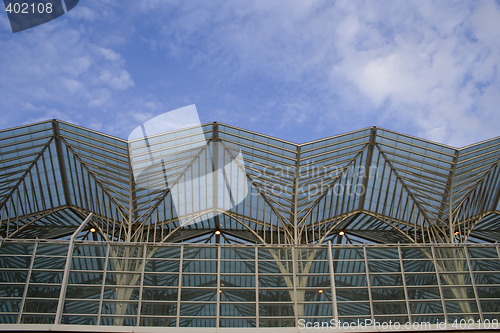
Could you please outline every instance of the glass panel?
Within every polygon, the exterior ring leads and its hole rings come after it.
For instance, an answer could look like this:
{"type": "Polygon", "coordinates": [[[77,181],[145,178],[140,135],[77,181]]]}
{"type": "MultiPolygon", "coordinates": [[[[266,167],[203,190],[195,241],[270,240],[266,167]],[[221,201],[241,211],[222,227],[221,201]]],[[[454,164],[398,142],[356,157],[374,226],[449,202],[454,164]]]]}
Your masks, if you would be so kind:
{"type": "Polygon", "coordinates": [[[61,322],[62,324],[73,325],[97,325],[97,316],[83,316],[80,314],[76,315],[63,315],[62,318],[61,322]]]}
{"type": "Polygon", "coordinates": [[[255,262],[253,261],[221,261],[220,266],[221,264],[221,272],[224,273],[254,273],[255,271],[255,262]]]}
{"type": "Polygon", "coordinates": [[[293,306],[292,304],[280,303],[281,304],[275,303],[277,304],[260,304],[259,307],[259,314],[260,316],[269,317],[293,317],[294,315],[293,306]]]}
{"type": "Polygon", "coordinates": [[[221,283],[221,287],[247,287],[247,288],[251,287],[255,288],[255,276],[253,275],[221,275],[220,279],[221,283]]]}
{"type": "MultiPolygon", "coordinates": [[[[327,248],[302,246],[298,249],[258,247],[259,256],[258,271],[255,266],[255,247],[249,246],[231,245],[220,247],[222,261],[217,261],[217,246],[184,246],[187,251],[181,268],[180,246],[148,246],[146,264],[142,275],[143,245],[125,246],[112,244],[110,254],[121,257],[106,259],[107,246],[76,242],[64,305],[63,323],[77,325],[96,325],[100,299],[102,298],[102,325],[136,325],[140,292],[142,299],[139,325],[171,327],[177,325],[175,318],[179,309],[182,316],[178,324],[183,327],[197,327],[216,324],[217,300],[220,300],[220,325],[227,327],[256,327],[256,306],[260,317],[259,325],[291,325],[296,328],[295,317],[320,322],[331,319],[333,313],[329,262],[327,248]],[[299,259],[294,265],[291,257],[299,259]],[[296,303],[298,314],[294,313],[296,303]]],[[[373,301],[373,314],[378,321],[406,322],[409,311],[413,321],[429,321],[444,320],[441,291],[449,318],[478,318],[475,289],[485,318],[500,314],[496,301],[500,296],[500,261],[495,257],[496,245],[468,245],[476,289],[472,285],[463,248],[436,247],[438,272],[436,274],[430,247],[401,246],[404,273],[400,272],[397,247],[367,245],[368,275],[363,257],[363,247],[348,246],[333,249],[336,299],[341,320],[371,319],[369,300],[373,301]],[[409,310],[406,305],[403,276],[406,282],[409,310]],[[388,251],[387,258],[383,259],[384,251],[388,251]],[[440,277],[441,289],[437,286],[440,277]],[[369,291],[367,277],[371,287],[369,291]]],[[[58,255],[67,250],[67,242],[50,248],[51,243],[44,243],[37,255],[27,286],[26,282],[31,255],[13,254],[30,252],[30,246],[14,246],[5,240],[0,248],[0,313],[0,323],[15,323],[25,287],[27,288],[27,297],[22,316],[22,323],[52,323],[57,305],[66,257],[58,255]]]]}
{"type": "Polygon", "coordinates": [[[206,317],[215,316],[216,314],[216,304],[214,303],[203,303],[200,302],[196,303],[185,303],[181,304],[180,315],[183,316],[193,316],[206,317]]]}
{"type": "Polygon", "coordinates": [[[408,286],[423,285],[437,285],[438,283],[436,274],[429,273],[427,274],[405,274],[405,276],[406,282],[408,286]]]}
{"type": "Polygon", "coordinates": [[[36,299],[27,299],[25,302],[23,312],[26,313],[55,313],[57,308],[58,300],[36,299]]]}
{"type": "Polygon", "coordinates": [[[408,296],[410,300],[415,299],[440,299],[440,292],[438,287],[408,287],[407,292],[408,292],[408,296]]]}
{"type": "Polygon", "coordinates": [[[74,286],[70,285],[67,287],[66,294],[66,298],[69,299],[99,299],[101,295],[101,287],[99,286],[74,286]]]}
{"type": "Polygon", "coordinates": [[[405,299],[404,291],[403,288],[372,288],[371,291],[373,300],[398,300],[405,299]]]}
{"type": "Polygon", "coordinates": [[[343,275],[339,274],[335,274],[335,283],[336,287],[342,287],[367,286],[367,279],[366,274],[347,274],[343,275]]]}
{"type": "Polygon", "coordinates": [[[259,275],[259,287],[266,288],[271,288],[269,287],[278,288],[289,288],[293,287],[293,276],[291,275],[266,275],[268,276],[259,275]]]}
{"type": "Polygon", "coordinates": [[[339,302],[337,305],[338,311],[338,315],[341,316],[363,315],[370,315],[370,307],[369,303],[363,302],[349,302],[347,303],[343,302],[339,302]]]}
{"type": "Polygon", "coordinates": [[[197,301],[201,302],[216,301],[217,297],[216,295],[218,290],[214,289],[192,288],[183,288],[181,291],[181,301],[197,301]]]}
{"type": "Polygon", "coordinates": [[[399,261],[387,260],[381,260],[377,261],[368,261],[368,265],[369,271],[370,273],[381,272],[400,272],[400,263],[399,261]]]}
{"type": "Polygon", "coordinates": [[[467,287],[452,287],[444,286],[442,287],[443,297],[446,299],[461,299],[474,298],[474,291],[472,287],[473,286],[467,287]]]}
{"type": "Polygon", "coordinates": [[[477,305],[475,301],[456,301],[446,300],[445,305],[446,305],[446,309],[448,313],[473,313],[478,312],[478,310],[477,305]]]}
{"type": "Polygon", "coordinates": [[[99,301],[94,301],[88,302],[90,301],[76,300],[66,300],[64,306],[64,313],[77,314],[96,314],[98,313],[99,305],[99,301]]]}
{"type": "Polygon", "coordinates": [[[337,299],[339,301],[356,301],[369,300],[368,291],[368,289],[364,288],[352,288],[344,289],[338,288],[336,289],[337,299]]]}
{"type": "Polygon", "coordinates": [[[176,288],[161,288],[161,289],[156,287],[150,288],[145,287],[143,290],[142,299],[145,300],[169,301],[177,301],[178,297],[178,289],[176,288]]]}
{"type": "Polygon", "coordinates": [[[375,274],[370,274],[370,282],[371,286],[402,286],[403,284],[402,276],[399,274],[381,274],[373,275],[375,274]]]}
{"type": "Polygon", "coordinates": [[[423,302],[410,302],[410,310],[412,314],[428,314],[443,313],[443,310],[441,301],[427,301],[423,302]]]}
{"type": "Polygon", "coordinates": [[[403,263],[405,272],[434,272],[435,270],[434,264],[433,261],[429,260],[410,260],[412,261],[405,260],[403,263]]]}

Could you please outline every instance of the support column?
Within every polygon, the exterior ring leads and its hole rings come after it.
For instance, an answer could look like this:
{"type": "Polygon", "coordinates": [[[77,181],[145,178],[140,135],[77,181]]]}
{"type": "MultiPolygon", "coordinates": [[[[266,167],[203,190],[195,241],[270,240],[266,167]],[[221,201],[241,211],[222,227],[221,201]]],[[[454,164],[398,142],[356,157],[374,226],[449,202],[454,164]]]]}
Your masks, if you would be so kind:
{"type": "Polygon", "coordinates": [[[98,312],[97,321],[97,325],[100,325],[101,321],[102,310],[104,295],[105,285],[107,272],[108,270],[108,265],[110,253],[110,249],[111,247],[109,243],[108,242],[106,249],[106,255],[104,263],[102,280],[101,285],[101,291],[100,295],[98,312]]]}
{"type": "MultiPolygon", "coordinates": [[[[294,315],[295,323],[296,327],[298,325],[299,315],[299,311],[297,291],[298,280],[297,277],[297,272],[298,262],[296,252],[297,248],[293,243],[290,247],[291,251],[292,251],[291,256],[292,254],[292,275],[293,291],[294,299],[292,300],[294,305],[294,315]]],[[[303,315],[303,313],[300,314],[303,315]]]]}
{"type": "Polygon", "coordinates": [[[371,166],[372,162],[376,136],[376,127],[372,127],[370,135],[369,144],[367,150],[367,154],[364,173],[362,182],[363,188],[363,192],[360,197],[358,209],[360,211],[364,209],[369,178],[371,170],[371,166]]]}
{"type": "Polygon", "coordinates": [[[328,252],[330,277],[331,295],[332,306],[333,318],[335,320],[338,322],[338,311],[337,304],[336,289],[335,282],[334,267],[332,249],[332,245],[331,241],[328,241],[328,252]]]}
{"type": "Polygon", "coordinates": [[[300,166],[300,162],[301,146],[297,146],[296,160],[295,162],[294,185],[292,203],[293,206],[292,211],[293,216],[292,217],[293,226],[294,230],[293,231],[293,235],[294,239],[292,243],[295,245],[299,244],[299,237],[298,230],[299,230],[297,213],[298,215],[298,202],[299,186],[300,166]]]}
{"type": "Polygon", "coordinates": [[[65,200],[65,204],[69,207],[72,203],[71,200],[71,196],[69,188],[69,184],[67,176],[63,150],[58,123],[55,119],[51,121],[53,130],[58,162],[62,182],[63,192],[65,200]]]}
{"type": "Polygon", "coordinates": [[[368,264],[366,247],[367,246],[363,245],[363,249],[364,261],[366,268],[367,287],[368,289],[369,303],[372,323],[375,323],[374,310],[372,294],[370,276],[369,266],[368,264]]]}
{"type": "Polygon", "coordinates": [[[435,250],[434,246],[431,246],[431,252],[436,272],[437,281],[438,283],[438,287],[440,294],[441,302],[443,310],[443,314],[445,319],[445,322],[448,322],[448,318],[445,301],[444,300],[443,288],[442,287],[440,274],[439,269],[439,267],[437,263],[435,250]]]}
{"type": "MultiPolygon", "coordinates": [[[[218,211],[219,206],[218,201],[218,195],[219,181],[218,177],[219,161],[219,144],[218,125],[216,121],[212,125],[212,139],[211,143],[212,147],[212,163],[213,167],[212,178],[212,200],[213,204],[212,213],[214,216],[215,229],[219,230],[221,229],[219,216],[218,211]]],[[[216,243],[219,244],[220,242],[220,234],[215,236],[216,238],[216,243]]]]}
{"type": "Polygon", "coordinates": [[[468,269],[470,276],[476,302],[477,305],[481,323],[484,323],[484,321],[481,304],[476,285],[471,263],[469,255],[467,246],[464,244],[463,250],[464,250],[465,257],[467,261],[468,269]]]}
{"type": "Polygon", "coordinates": [[[87,217],[71,236],[68,248],[65,267],[63,275],[62,283],[60,292],[56,314],[54,324],[61,324],[62,314],[64,308],[64,304],[67,287],[69,276],[71,263],[73,254],[74,242],[76,238],[87,224],[91,220],[93,213],[90,213],[87,217]]]}
{"type": "Polygon", "coordinates": [[[217,301],[216,308],[216,328],[220,328],[220,313],[221,303],[220,305],[221,299],[221,279],[220,275],[221,269],[221,247],[219,244],[217,247],[217,276],[216,278],[217,288],[216,303],[217,301]]]}
{"type": "Polygon", "coordinates": [[[136,322],[136,326],[141,326],[140,324],[140,320],[142,303],[144,282],[145,270],[146,262],[147,244],[144,244],[143,249],[143,254],[141,268],[140,283],[139,287],[138,306],[136,322]]]}

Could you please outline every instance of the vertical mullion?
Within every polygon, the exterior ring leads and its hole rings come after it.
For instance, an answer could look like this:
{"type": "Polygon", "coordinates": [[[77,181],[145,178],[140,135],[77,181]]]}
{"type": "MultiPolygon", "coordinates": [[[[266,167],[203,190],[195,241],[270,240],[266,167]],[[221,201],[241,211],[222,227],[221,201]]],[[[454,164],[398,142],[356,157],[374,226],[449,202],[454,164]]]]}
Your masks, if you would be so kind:
{"type": "Polygon", "coordinates": [[[221,303],[220,305],[221,293],[220,285],[221,283],[220,275],[221,267],[221,248],[220,244],[217,244],[217,276],[216,281],[217,285],[216,302],[217,302],[216,307],[216,328],[219,328],[220,324],[220,309],[221,303]]]}
{"type": "MultiPolygon", "coordinates": [[[[292,300],[294,305],[294,313],[295,325],[298,325],[298,319],[299,321],[298,312],[297,288],[298,283],[297,278],[297,273],[296,269],[298,265],[298,261],[296,256],[296,252],[297,248],[295,244],[291,244],[290,248],[292,253],[292,275],[293,291],[294,299],[292,300]]],[[[287,255],[287,259],[288,261],[288,257],[287,255]]]]}
{"type": "Polygon", "coordinates": [[[143,254],[140,281],[139,291],[138,302],[138,309],[137,313],[136,326],[140,326],[140,318],[141,314],[142,298],[143,293],[144,279],[146,262],[147,244],[145,243],[143,247],[143,254]]]}
{"type": "Polygon", "coordinates": [[[369,270],[367,255],[366,247],[367,246],[363,245],[363,251],[364,259],[366,274],[368,291],[370,310],[372,323],[375,323],[374,315],[374,311],[372,294],[370,277],[369,270]]]}
{"type": "Polygon", "coordinates": [[[260,328],[259,319],[259,271],[258,267],[259,269],[258,263],[259,265],[258,256],[258,246],[255,246],[255,289],[256,287],[255,294],[256,296],[255,301],[256,321],[256,328],[260,328]]]}
{"type": "Polygon", "coordinates": [[[176,316],[176,327],[179,327],[180,317],[181,301],[182,281],[183,261],[184,250],[184,246],[185,245],[181,244],[180,249],[180,256],[179,260],[180,260],[179,264],[178,283],[177,307],[176,316]]]}
{"type": "Polygon", "coordinates": [[[402,256],[401,246],[402,245],[398,244],[398,252],[400,265],[402,280],[404,291],[406,304],[407,308],[408,318],[408,322],[413,322],[412,319],[412,315],[410,309],[410,305],[409,298],[406,281],[404,268],[404,264],[402,256]]]}
{"type": "Polygon", "coordinates": [[[98,314],[97,321],[97,325],[100,325],[101,319],[103,302],[105,285],[106,278],[110,253],[110,245],[108,242],[106,250],[106,255],[104,265],[102,280],[101,285],[101,292],[99,302],[98,314]]]}
{"type": "Polygon", "coordinates": [[[338,321],[338,311],[337,307],[336,286],[335,281],[334,266],[333,261],[332,246],[331,241],[328,241],[328,252],[329,264],[330,278],[331,296],[332,306],[333,318],[337,323],[338,321]]]}
{"type": "Polygon", "coordinates": [[[19,307],[19,311],[17,319],[17,324],[21,323],[22,316],[24,308],[25,301],[26,299],[29,286],[29,283],[35,259],[37,247],[38,245],[38,240],[35,240],[34,247],[33,245],[33,250],[30,263],[28,270],[27,275],[25,286],[23,293],[22,299],[19,307]]]}
{"type": "Polygon", "coordinates": [[[472,269],[470,258],[468,253],[468,249],[466,244],[463,244],[463,248],[467,262],[469,274],[470,274],[472,286],[473,288],[474,294],[478,309],[481,323],[485,321],[484,320],[480,301],[475,281],[475,278],[472,269]]]}

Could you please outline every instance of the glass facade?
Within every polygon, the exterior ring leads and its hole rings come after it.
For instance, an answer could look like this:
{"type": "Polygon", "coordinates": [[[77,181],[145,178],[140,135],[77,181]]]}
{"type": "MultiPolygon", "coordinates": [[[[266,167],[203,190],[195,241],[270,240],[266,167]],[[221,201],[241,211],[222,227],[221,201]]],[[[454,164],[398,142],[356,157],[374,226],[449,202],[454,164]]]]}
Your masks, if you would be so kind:
{"type": "Polygon", "coordinates": [[[333,318],[343,321],[372,320],[376,322],[450,322],[464,319],[485,322],[500,319],[500,261],[498,244],[442,245],[352,245],[334,246],[330,244],[286,247],[243,245],[159,244],[137,244],[53,241],[12,241],[3,241],[0,250],[0,285],[1,323],[52,324],[59,318],[60,324],[187,327],[296,327],[300,319],[310,322],[329,321],[333,318]]]}
{"type": "Polygon", "coordinates": [[[128,141],[55,120],[0,131],[0,324],[15,325],[36,324],[147,327],[300,327],[301,323],[349,322],[358,320],[383,323],[446,322],[467,321],[497,323],[500,318],[500,137],[459,149],[374,127],[302,144],[293,143],[214,122],[201,127],[207,144],[198,142],[190,128],[153,136],[147,140],[128,141]],[[147,164],[151,151],[160,156],[168,181],[147,164]],[[133,163],[145,166],[140,183],[134,175],[133,163]],[[245,194],[244,200],[234,203],[235,194],[245,194]],[[235,159],[235,151],[241,151],[243,159],[235,159]],[[180,184],[184,187],[175,192],[169,189],[180,184]]]}

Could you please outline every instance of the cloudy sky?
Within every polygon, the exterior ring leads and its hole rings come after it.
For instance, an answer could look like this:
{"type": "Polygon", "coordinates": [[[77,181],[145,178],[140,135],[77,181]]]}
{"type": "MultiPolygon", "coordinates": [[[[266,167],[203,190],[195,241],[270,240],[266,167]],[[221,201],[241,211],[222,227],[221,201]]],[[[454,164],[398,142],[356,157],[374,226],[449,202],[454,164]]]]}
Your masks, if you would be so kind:
{"type": "Polygon", "coordinates": [[[80,0],[80,4],[67,14],[44,25],[13,34],[3,8],[0,20],[0,129],[55,118],[124,138],[139,124],[165,112],[195,103],[202,122],[218,121],[296,142],[303,142],[375,125],[458,147],[500,135],[500,1],[397,1],[233,0],[80,0]]]}

